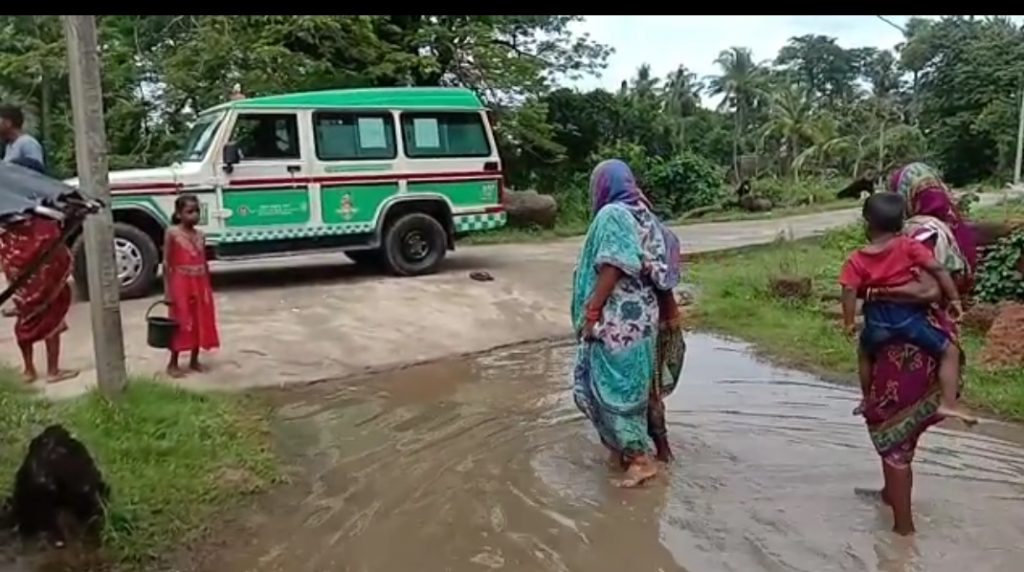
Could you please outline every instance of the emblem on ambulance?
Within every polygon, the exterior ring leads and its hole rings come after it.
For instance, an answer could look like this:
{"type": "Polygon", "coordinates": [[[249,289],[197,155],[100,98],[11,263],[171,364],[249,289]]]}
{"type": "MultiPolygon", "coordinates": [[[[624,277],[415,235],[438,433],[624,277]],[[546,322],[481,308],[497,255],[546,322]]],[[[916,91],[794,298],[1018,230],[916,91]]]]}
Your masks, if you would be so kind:
{"type": "Polygon", "coordinates": [[[351,219],[358,211],[358,209],[352,205],[351,193],[347,193],[342,196],[340,206],[337,212],[343,218],[347,221],[351,219]]]}
{"type": "Polygon", "coordinates": [[[497,182],[488,182],[481,185],[480,197],[483,202],[488,202],[497,199],[497,182]]]}

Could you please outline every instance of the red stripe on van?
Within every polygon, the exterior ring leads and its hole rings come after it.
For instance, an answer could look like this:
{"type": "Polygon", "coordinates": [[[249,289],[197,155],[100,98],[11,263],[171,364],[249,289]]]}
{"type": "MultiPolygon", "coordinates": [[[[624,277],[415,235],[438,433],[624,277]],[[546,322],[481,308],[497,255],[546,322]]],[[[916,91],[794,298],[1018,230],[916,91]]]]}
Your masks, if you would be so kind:
{"type": "Polygon", "coordinates": [[[481,171],[474,171],[470,172],[448,172],[362,175],[339,175],[304,177],[286,177],[239,179],[230,181],[229,187],[234,188],[239,187],[288,184],[337,183],[348,183],[394,181],[404,180],[415,181],[446,180],[454,179],[469,180],[490,180],[502,178],[500,173],[481,171]]]}
{"type": "MultiPolygon", "coordinates": [[[[468,172],[453,172],[393,174],[355,175],[338,175],[307,177],[279,177],[240,179],[230,181],[228,188],[257,187],[279,185],[323,183],[352,183],[408,180],[415,181],[450,180],[497,180],[499,187],[499,198],[503,198],[502,172],[470,171],[468,172]]],[[[171,182],[156,182],[154,183],[121,183],[111,185],[111,191],[120,194],[173,194],[184,190],[184,184],[171,182]]]]}
{"type": "Polygon", "coordinates": [[[180,183],[170,182],[158,182],[152,183],[149,182],[145,183],[115,183],[110,185],[111,191],[151,190],[176,190],[184,187],[184,185],[180,183]]]}

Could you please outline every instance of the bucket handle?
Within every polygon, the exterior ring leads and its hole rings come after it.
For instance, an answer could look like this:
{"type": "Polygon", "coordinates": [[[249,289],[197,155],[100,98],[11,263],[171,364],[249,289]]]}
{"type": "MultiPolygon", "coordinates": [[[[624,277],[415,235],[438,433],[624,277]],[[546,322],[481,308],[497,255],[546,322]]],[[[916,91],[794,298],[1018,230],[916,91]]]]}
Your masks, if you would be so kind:
{"type": "Polygon", "coordinates": [[[170,303],[165,300],[158,300],[151,305],[147,310],[144,318],[148,320],[154,308],[161,305],[165,306],[170,307],[170,303]]]}

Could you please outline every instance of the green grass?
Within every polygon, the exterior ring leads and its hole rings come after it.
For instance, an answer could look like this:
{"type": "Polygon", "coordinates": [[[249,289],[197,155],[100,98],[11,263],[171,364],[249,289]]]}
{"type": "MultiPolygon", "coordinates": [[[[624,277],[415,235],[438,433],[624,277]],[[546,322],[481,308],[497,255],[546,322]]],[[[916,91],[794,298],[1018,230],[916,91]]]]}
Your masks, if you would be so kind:
{"type": "Polygon", "coordinates": [[[51,403],[20,387],[12,370],[5,368],[0,371],[0,488],[10,492],[14,474],[23,459],[29,441],[49,423],[61,423],[89,448],[112,491],[103,541],[111,559],[128,568],[145,568],[146,562],[185,542],[198,539],[211,515],[232,505],[239,498],[267,487],[276,476],[276,464],[269,445],[268,409],[250,397],[222,394],[197,394],[153,381],[133,380],[124,395],[113,403],[94,393],[65,402],[51,403]]]}
{"type": "Polygon", "coordinates": [[[1024,199],[1018,198],[1014,198],[997,205],[976,208],[971,211],[970,217],[973,220],[999,222],[1007,220],[1024,220],[1024,199]]]}
{"type": "MultiPolygon", "coordinates": [[[[460,244],[476,245],[539,242],[544,242],[584,235],[588,227],[588,221],[579,221],[567,222],[559,221],[553,229],[528,229],[508,227],[471,234],[460,240],[460,244]]],[[[735,210],[714,212],[699,218],[676,219],[669,223],[673,226],[683,226],[702,223],[753,220],[764,220],[806,214],[811,214],[855,207],[859,204],[856,200],[843,200],[793,207],[776,208],[771,211],[754,213],[735,210]]]]}
{"type": "Polygon", "coordinates": [[[787,207],[781,207],[765,212],[750,212],[734,210],[712,213],[702,217],[678,219],[672,222],[673,225],[684,225],[711,222],[725,222],[749,220],[764,220],[784,217],[818,213],[857,207],[861,203],[856,199],[849,200],[836,200],[799,206],[787,207]]]}
{"type": "Polygon", "coordinates": [[[460,244],[477,245],[538,242],[544,242],[584,235],[588,226],[588,222],[563,222],[559,221],[553,229],[542,229],[516,228],[508,226],[500,229],[475,233],[469,235],[459,240],[460,244]]]}
{"type": "MultiPolygon", "coordinates": [[[[855,347],[842,333],[838,317],[825,315],[827,310],[839,307],[834,298],[838,293],[836,282],[839,267],[849,250],[858,244],[860,229],[850,228],[830,233],[820,240],[782,243],[699,259],[691,266],[691,280],[699,286],[698,304],[693,316],[699,326],[753,342],[762,351],[788,364],[824,374],[833,374],[851,382],[855,380],[856,366],[855,347]],[[805,302],[778,301],[768,290],[768,278],[782,274],[811,277],[815,296],[805,302]]],[[[1016,367],[987,372],[970,358],[981,350],[982,338],[968,331],[963,342],[969,363],[965,375],[965,400],[972,406],[1010,420],[1024,420],[1024,369],[1016,367]]]]}

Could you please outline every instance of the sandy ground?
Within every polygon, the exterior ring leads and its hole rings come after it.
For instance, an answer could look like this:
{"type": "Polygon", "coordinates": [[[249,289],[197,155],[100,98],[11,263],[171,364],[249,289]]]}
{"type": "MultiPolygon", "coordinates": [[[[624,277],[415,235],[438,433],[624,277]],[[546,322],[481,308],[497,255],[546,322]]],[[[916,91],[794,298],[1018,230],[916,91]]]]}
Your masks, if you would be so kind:
{"type": "MultiPolygon", "coordinates": [[[[580,239],[547,243],[464,247],[451,254],[440,274],[418,278],[393,278],[370,274],[348,263],[341,254],[314,254],[270,261],[214,264],[215,284],[222,348],[207,358],[212,372],[180,380],[183,386],[199,389],[239,389],[290,384],[337,378],[449,356],[484,351],[507,345],[571,334],[568,313],[570,279],[580,239]],[[475,282],[467,276],[474,270],[484,270],[495,276],[492,282],[475,282]]],[[[699,224],[676,228],[686,252],[704,252],[770,242],[782,233],[797,239],[857,220],[859,208],[771,220],[699,224]]],[[[60,398],[79,394],[96,384],[88,306],[79,302],[71,310],[63,366],[82,370],[78,379],[53,385],[37,384],[49,397],[60,398]]],[[[158,297],[123,302],[122,315],[129,371],[136,376],[162,373],[167,355],[146,346],[145,311],[158,297]]],[[[0,359],[12,364],[20,363],[9,322],[0,329],[0,359]]]]}

